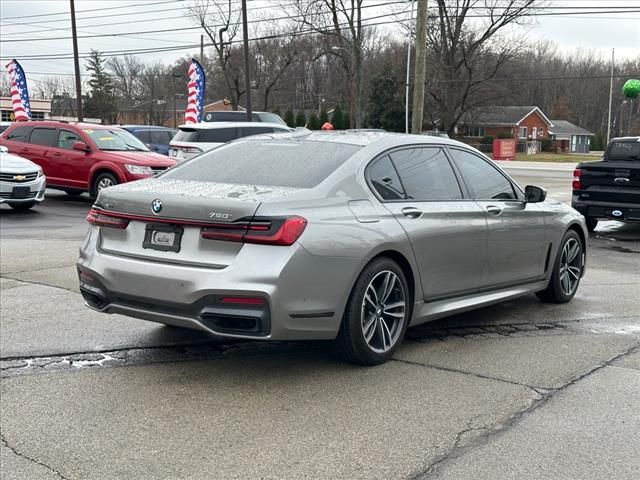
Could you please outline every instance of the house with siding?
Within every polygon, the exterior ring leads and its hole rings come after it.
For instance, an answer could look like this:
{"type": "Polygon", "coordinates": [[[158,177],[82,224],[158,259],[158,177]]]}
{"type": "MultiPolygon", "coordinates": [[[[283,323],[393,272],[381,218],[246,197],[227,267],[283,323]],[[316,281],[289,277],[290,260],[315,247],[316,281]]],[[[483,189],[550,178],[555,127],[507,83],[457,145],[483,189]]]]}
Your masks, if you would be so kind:
{"type": "Polygon", "coordinates": [[[549,134],[552,141],[552,149],[557,152],[586,153],[590,152],[591,138],[594,134],[566,120],[552,120],[552,125],[549,129],[549,134]]]}

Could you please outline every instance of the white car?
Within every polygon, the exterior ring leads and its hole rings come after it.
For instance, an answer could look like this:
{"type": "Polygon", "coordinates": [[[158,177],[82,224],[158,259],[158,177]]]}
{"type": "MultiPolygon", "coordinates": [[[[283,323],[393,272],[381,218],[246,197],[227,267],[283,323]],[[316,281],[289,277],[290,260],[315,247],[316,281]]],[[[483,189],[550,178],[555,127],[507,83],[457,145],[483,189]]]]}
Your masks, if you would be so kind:
{"type": "Polygon", "coordinates": [[[278,123],[254,122],[203,122],[195,124],[188,124],[180,126],[178,132],[170,142],[169,157],[179,161],[184,161],[227,142],[252,135],[290,132],[294,130],[278,123]]]}
{"type": "Polygon", "coordinates": [[[44,200],[44,194],[46,186],[46,180],[41,167],[26,159],[16,155],[8,153],[8,149],[4,146],[0,146],[0,203],[6,203],[14,209],[20,211],[27,210],[44,200]]]}

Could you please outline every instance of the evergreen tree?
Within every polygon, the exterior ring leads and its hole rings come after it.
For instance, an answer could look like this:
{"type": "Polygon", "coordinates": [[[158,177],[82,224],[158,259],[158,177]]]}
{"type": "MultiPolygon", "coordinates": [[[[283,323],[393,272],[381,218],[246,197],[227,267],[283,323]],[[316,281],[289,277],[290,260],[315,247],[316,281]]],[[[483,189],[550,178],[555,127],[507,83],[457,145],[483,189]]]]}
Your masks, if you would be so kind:
{"type": "Polygon", "coordinates": [[[303,127],[306,126],[307,121],[306,118],[304,111],[300,110],[299,110],[295,118],[295,126],[303,127]]]}
{"type": "Polygon", "coordinates": [[[333,113],[331,122],[335,130],[341,130],[345,129],[345,117],[341,107],[337,105],[333,113]]]}
{"type": "Polygon", "coordinates": [[[84,103],[83,110],[86,117],[100,118],[104,123],[116,123],[117,119],[117,99],[114,92],[114,84],[111,77],[107,72],[105,66],[105,61],[100,52],[92,49],[85,69],[91,73],[90,79],[88,83],[90,90],[88,95],[84,97],[84,103]]]}
{"type": "Polygon", "coordinates": [[[325,123],[329,121],[329,117],[327,112],[325,108],[324,109],[324,105],[320,112],[319,117],[319,122],[321,126],[325,123]]]}
{"type": "Polygon", "coordinates": [[[308,128],[312,130],[318,130],[321,128],[322,124],[318,116],[314,111],[309,117],[308,122],[308,128]]]}
{"type": "Polygon", "coordinates": [[[390,64],[386,63],[379,75],[372,78],[370,85],[370,92],[368,104],[369,121],[371,128],[381,128],[390,131],[399,132],[403,132],[405,127],[405,114],[403,102],[402,82],[398,77],[397,72],[394,72],[390,64]]]}
{"type": "Polygon", "coordinates": [[[287,109],[285,113],[283,118],[285,122],[289,127],[294,128],[296,124],[295,123],[295,119],[293,111],[291,109],[287,109]]]}

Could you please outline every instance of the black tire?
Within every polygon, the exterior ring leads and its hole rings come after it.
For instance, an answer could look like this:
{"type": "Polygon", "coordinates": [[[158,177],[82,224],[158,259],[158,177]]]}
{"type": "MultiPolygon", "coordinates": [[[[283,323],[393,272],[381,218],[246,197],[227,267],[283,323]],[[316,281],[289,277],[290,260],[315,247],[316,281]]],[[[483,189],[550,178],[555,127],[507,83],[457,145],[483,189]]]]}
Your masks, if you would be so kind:
{"type": "Polygon", "coordinates": [[[12,209],[20,212],[29,210],[30,209],[35,206],[37,202],[24,202],[22,203],[9,203],[9,205],[12,209]]]}
{"type": "Polygon", "coordinates": [[[374,260],[365,267],[356,281],[346,306],[340,330],[335,342],[339,354],[347,361],[362,365],[379,365],[389,360],[402,342],[411,317],[412,297],[405,275],[397,263],[387,257],[381,257],[374,260]],[[386,299],[381,298],[385,292],[385,279],[389,283],[393,282],[386,299]],[[365,297],[366,293],[375,294],[375,302],[369,302],[365,297]],[[375,324],[367,329],[362,317],[371,319],[367,325],[375,324]],[[369,332],[369,342],[365,338],[365,330],[369,332]],[[404,315],[402,319],[398,318],[399,313],[404,315]],[[382,289],[377,289],[375,285],[380,285],[382,289]],[[376,348],[376,344],[380,344],[380,348],[376,348]],[[405,306],[399,306],[402,301],[405,306]]]}
{"type": "Polygon", "coordinates": [[[584,266],[584,246],[578,234],[573,230],[568,230],[565,234],[561,242],[554,262],[552,274],[548,285],[546,289],[536,293],[539,299],[545,302],[554,303],[567,303],[572,299],[578,289],[584,266]],[[573,257],[571,251],[573,245],[577,245],[580,249],[573,257]],[[566,264],[567,255],[569,255],[570,261],[566,264]]]}
{"type": "Polygon", "coordinates": [[[590,216],[586,216],[588,217],[585,217],[586,223],[587,228],[590,233],[594,231],[596,227],[598,222],[598,218],[590,216]]]}
{"type": "Polygon", "coordinates": [[[91,192],[91,196],[95,198],[98,194],[101,188],[105,188],[105,184],[111,184],[107,186],[117,185],[119,183],[117,177],[113,174],[109,172],[102,172],[95,177],[92,184],[91,192]]]}
{"type": "Polygon", "coordinates": [[[66,194],[73,197],[80,196],[84,191],[80,189],[66,189],[64,190],[66,194]]]}

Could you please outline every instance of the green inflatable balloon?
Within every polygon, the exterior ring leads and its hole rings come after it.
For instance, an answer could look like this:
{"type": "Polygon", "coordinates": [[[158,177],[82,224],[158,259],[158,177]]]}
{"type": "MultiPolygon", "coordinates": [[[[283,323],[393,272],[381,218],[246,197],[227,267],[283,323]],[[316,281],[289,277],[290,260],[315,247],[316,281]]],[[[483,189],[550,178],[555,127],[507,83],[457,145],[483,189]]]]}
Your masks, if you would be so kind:
{"type": "Polygon", "coordinates": [[[640,80],[635,79],[631,79],[626,81],[623,87],[623,94],[628,98],[634,99],[640,96],[640,80]]]}

